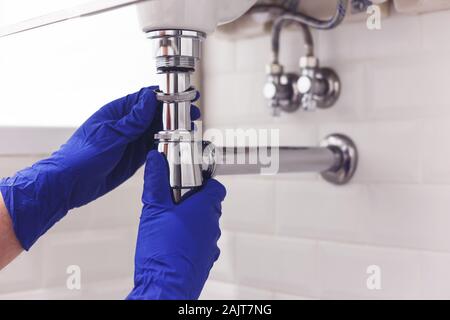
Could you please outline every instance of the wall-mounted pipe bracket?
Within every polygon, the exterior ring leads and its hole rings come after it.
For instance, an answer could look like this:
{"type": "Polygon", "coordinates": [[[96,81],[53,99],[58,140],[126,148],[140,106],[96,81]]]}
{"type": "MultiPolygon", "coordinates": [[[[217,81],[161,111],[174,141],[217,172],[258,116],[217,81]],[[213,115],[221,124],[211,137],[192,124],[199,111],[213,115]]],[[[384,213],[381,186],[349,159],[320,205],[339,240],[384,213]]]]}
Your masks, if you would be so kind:
{"type": "Polygon", "coordinates": [[[346,136],[341,134],[333,134],[328,136],[322,141],[320,145],[327,148],[338,150],[342,157],[340,163],[336,168],[325,171],[321,173],[321,176],[327,181],[333,184],[340,185],[348,183],[352,178],[356,170],[358,162],[358,152],[356,146],[352,140],[346,136]]]}

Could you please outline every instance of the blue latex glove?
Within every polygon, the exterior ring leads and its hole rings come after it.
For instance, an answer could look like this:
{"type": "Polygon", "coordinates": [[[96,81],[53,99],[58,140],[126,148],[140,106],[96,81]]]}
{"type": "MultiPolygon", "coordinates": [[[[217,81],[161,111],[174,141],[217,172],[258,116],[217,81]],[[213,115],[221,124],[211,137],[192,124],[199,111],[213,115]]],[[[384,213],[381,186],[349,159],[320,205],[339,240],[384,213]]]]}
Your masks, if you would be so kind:
{"type": "Polygon", "coordinates": [[[151,151],[148,156],[145,171],[145,179],[142,200],[144,205],[141,216],[135,258],[135,287],[126,299],[197,299],[213,265],[219,256],[220,252],[216,242],[220,236],[219,219],[221,214],[221,204],[226,194],[225,188],[218,182],[212,179],[207,181],[201,189],[178,204],[174,204],[169,184],[167,163],[165,157],[156,151],[151,151]]]}
{"type": "MultiPolygon", "coordinates": [[[[12,220],[15,233],[23,248],[27,251],[43,233],[63,217],[70,209],[84,205],[112,190],[133,175],[145,161],[148,151],[154,147],[154,134],[162,128],[161,104],[156,100],[154,92],[155,87],[149,87],[105,105],[85,122],[61,148],[46,159],[42,160],[27,168],[18,172],[12,177],[0,180],[0,190],[12,220]]],[[[194,120],[199,117],[199,110],[194,107],[191,115],[194,120]]]]}

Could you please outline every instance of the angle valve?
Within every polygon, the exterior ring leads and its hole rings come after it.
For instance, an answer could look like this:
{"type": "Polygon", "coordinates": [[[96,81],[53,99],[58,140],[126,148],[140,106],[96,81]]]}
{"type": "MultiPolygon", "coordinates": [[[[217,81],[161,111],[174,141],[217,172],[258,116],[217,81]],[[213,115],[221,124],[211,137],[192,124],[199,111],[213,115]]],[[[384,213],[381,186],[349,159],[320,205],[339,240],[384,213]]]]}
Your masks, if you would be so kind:
{"type": "Polygon", "coordinates": [[[318,58],[314,54],[314,42],[309,28],[299,20],[297,16],[292,14],[284,14],[275,20],[272,30],[272,51],[273,57],[272,62],[266,67],[267,81],[264,87],[264,95],[269,101],[269,105],[272,109],[274,115],[279,115],[281,111],[288,112],[293,112],[299,109],[306,111],[313,111],[318,108],[323,109],[329,108],[334,105],[340,96],[341,86],[340,80],[336,72],[329,68],[324,68],[320,67],[318,58]],[[299,73],[289,73],[284,71],[284,67],[279,61],[280,34],[282,29],[289,22],[293,22],[298,24],[301,28],[303,35],[306,54],[299,59],[299,73]]]}

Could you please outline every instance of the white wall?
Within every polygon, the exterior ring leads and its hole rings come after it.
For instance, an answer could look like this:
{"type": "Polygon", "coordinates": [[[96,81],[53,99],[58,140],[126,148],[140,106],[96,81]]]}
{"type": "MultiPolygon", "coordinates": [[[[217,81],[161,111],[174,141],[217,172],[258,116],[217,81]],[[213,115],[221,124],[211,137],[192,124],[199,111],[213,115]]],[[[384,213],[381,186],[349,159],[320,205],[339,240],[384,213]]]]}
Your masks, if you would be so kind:
{"type": "MultiPolygon", "coordinates": [[[[0,126],[77,126],[105,103],[155,83],[155,71],[151,45],[140,30],[134,6],[86,18],[72,20],[10,36],[0,39],[0,126]]],[[[12,16],[17,11],[11,11],[12,16]]]]}
{"type": "MultiPolygon", "coordinates": [[[[271,177],[228,177],[222,180],[228,188],[228,195],[223,210],[222,258],[214,269],[205,297],[247,298],[450,298],[450,147],[447,142],[450,131],[450,11],[416,16],[396,16],[382,20],[382,31],[368,31],[363,23],[346,24],[333,31],[314,33],[321,65],[335,67],[343,81],[343,95],[332,110],[304,113],[285,114],[278,118],[271,117],[261,92],[265,80],[264,67],[271,57],[268,35],[248,39],[230,40],[210,37],[205,55],[204,100],[207,109],[205,122],[209,127],[228,128],[281,128],[281,143],[287,145],[316,145],[325,135],[336,132],[346,133],[357,142],[361,156],[359,169],[351,185],[337,187],[327,184],[314,174],[271,177]],[[366,288],[366,268],[370,265],[380,265],[382,272],[382,290],[372,292],[366,288]]],[[[295,70],[302,48],[301,36],[295,31],[286,31],[282,40],[282,60],[291,70],[295,70]]]]}

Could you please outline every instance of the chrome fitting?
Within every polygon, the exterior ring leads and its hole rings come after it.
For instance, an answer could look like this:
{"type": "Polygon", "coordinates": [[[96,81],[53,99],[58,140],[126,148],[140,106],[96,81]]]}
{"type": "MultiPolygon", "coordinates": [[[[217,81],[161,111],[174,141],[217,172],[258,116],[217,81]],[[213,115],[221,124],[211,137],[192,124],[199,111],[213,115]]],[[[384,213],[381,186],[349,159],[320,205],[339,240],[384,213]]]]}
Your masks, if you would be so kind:
{"type": "Polygon", "coordinates": [[[267,65],[266,66],[266,73],[269,75],[281,75],[284,71],[283,66],[277,63],[271,63],[267,65]]]}
{"type": "Polygon", "coordinates": [[[191,84],[191,73],[195,72],[197,62],[200,58],[202,42],[205,38],[205,33],[187,30],[155,30],[147,33],[147,37],[153,42],[159,88],[156,92],[156,97],[163,105],[162,117],[163,130],[154,136],[158,143],[158,150],[166,156],[169,168],[169,177],[174,201],[179,203],[185,194],[201,186],[203,182],[202,161],[202,141],[196,139],[191,122],[190,112],[192,101],[196,100],[198,92],[191,84]]]}
{"type": "Polygon", "coordinates": [[[317,57],[313,56],[304,56],[299,59],[299,66],[301,69],[308,68],[315,68],[319,67],[319,61],[317,57]]]}
{"type": "Polygon", "coordinates": [[[169,29],[170,30],[159,30],[151,31],[146,34],[148,39],[151,39],[154,45],[154,56],[156,60],[156,66],[158,71],[172,68],[183,69],[194,71],[195,69],[195,64],[201,57],[202,42],[207,36],[203,33],[198,31],[169,29]]]}
{"type": "Polygon", "coordinates": [[[213,144],[204,142],[203,161],[203,165],[204,173],[209,177],[216,175],[226,175],[259,174],[268,167],[268,159],[270,164],[276,163],[277,170],[269,174],[301,172],[316,172],[320,173],[323,179],[328,182],[335,185],[345,185],[351,181],[358,167],[358,150],[352,139],[345,135],[341,134],[331,134],[321,141],[320,146],[300,147],[269,147],[252,147],[248,146],[240,147],[220,147],[213,144]],[[270,154],[270,158],[266,156],[270,154]]]}
{"type": "Polygon", "coordinates": [[[269,105],[273,111],[273,115],[279,115],[281,111],[288,112],[292,112],[301,109],[305,111],[313,111],[319,108],[323,109],[328,108],[335,104],[340,94],[341,87],[339,78],[333,70],[328,68],[321,68],[319,64],[319,60],[314,54],[314,44],[311,32],[307,26],[300,22],[299,18],[290,14],[285,14],[275,20],[272,31],[272,47],[273,61],[266,66],[267,81],[263,91],[265,98],[269,100],[269,105]],[[300,69],[299,73],[285,73],[283,67],[279,62],[279,49],[280,45],[279,41],[282,28],[288,22],[294,22],[299,24],[304,37],[306,54],[299,59],[299,65],[300,69]]]}

